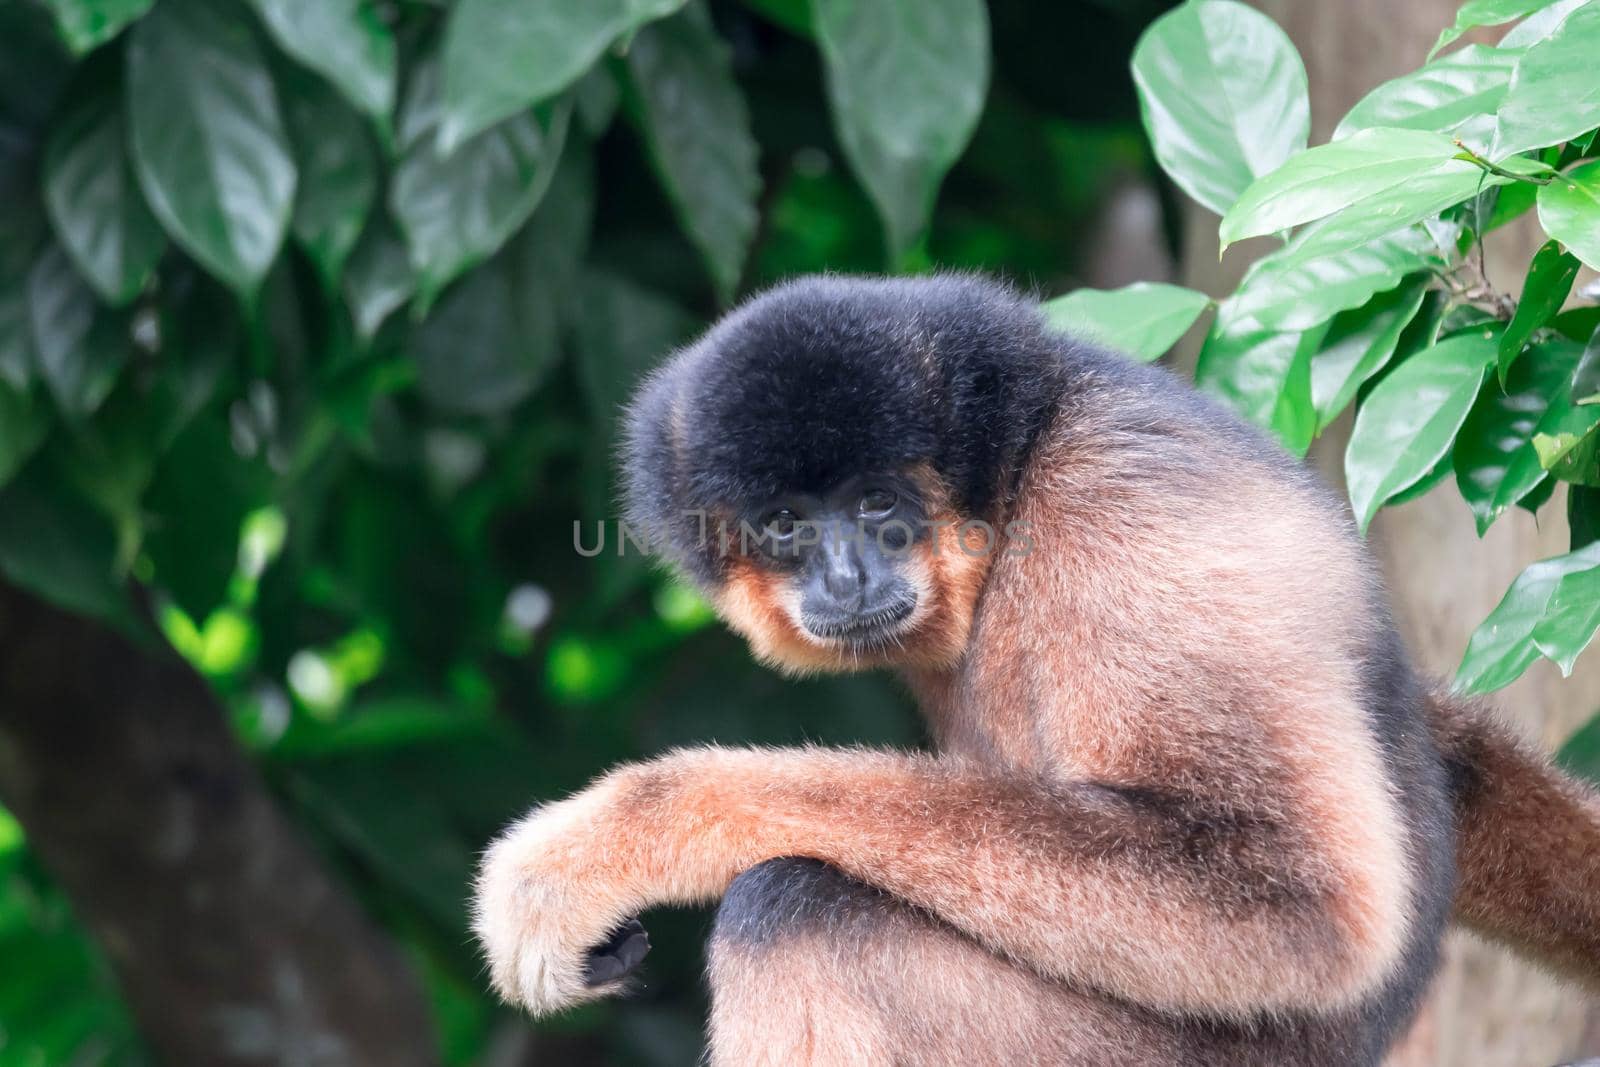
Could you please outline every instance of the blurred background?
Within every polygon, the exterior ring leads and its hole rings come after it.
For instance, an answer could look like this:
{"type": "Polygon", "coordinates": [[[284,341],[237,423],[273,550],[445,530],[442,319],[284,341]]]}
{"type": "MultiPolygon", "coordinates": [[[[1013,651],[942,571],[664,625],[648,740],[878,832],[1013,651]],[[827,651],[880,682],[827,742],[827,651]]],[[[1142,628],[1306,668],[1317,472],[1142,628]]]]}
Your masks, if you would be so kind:
{"type": "MultiPolygon", "coordinates": [[[[1215,222],[1160,179],[1141,131],[1127,57],[1162,0],[694,0],[0,0],[0,1064],[693,1064],[702,1050],[704,910],[652,915],[653,950],[638,994],[533,1027],[488,996],[464,910],[476,854],[495,831],[534,803],[576,789],[606,767],[688,741],[920,743],[908,697],[885,677],[788,682],[756,666],[696,597],[611,540],[590,556],[613,505],[616,416],[641,375],[741,295],[798,272],[964,269],[998,272],[1043,295],[1176,277],[1215,294],[1232,282],[1215,266],[1215,222]]],[[[1379,538],[1421,658],[1445,671],[1542,533],[1518,516],[1480,545],[1466,518],[1419,500],[1379,519],[1379,538]]],[[[1460,948],[1406,1063],[1460,1062],[1459,1043],[1552,1059],[1593,1038],[1590,1007],[1492,956],[1460,948]],[[1467,1013],[1490,990],[1500,1009],[1467,1013]]],[[[1327,124],[1374,83],[1415,65],[1454,5],[1266,3],[1307,56],[1315,120],[1327,124]]],[[[1530,673],[1530,729],[1558,742],[1579,712],[1541,667],[1530,673]]]]}

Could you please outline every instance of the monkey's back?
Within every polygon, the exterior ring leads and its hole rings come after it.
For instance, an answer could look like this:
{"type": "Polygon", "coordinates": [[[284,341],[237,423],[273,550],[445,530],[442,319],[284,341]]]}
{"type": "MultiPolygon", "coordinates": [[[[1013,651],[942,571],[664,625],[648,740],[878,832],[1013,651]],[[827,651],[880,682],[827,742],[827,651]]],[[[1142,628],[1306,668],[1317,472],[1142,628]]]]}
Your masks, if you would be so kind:
{"type": "Polygon", "coordinates": [[[1374,1063],[1412,1015],[1434,969],[1454,886],[1454,838],[1445,770],[1424,719],[1424,693],[1393,626],[1373,565],[1340,502],[1312,474],[1263,435],[1162,369],[1139,365],[1090,345],[1063,340],[1058,348],[1059,402],[1027,458],[1007,517],[1029,524],[1030,552],[997,555],[978,613],[973,650],[954,687],[964,715],[945,722],[945,743],[972,757],[1060,779],[1085,779],[1195,805],[1197,826],[1220,817],[1281,819],[1291,834],[1337,817],[1346,836],[1370,830],[1370,840],[1345,842],[1353,851],[1398,846],[1408,878],[1386,885],[1407,916],[1389,976],[1370,996],[1331,1015],[1281,1016],[1244,1035],[1229,1026],[1197,1019],[1185,1024],[1197,1054],[1219,1040],[1239,1062],[1374,1063]],[[1329,783],[1341,777],[1362,781],[1390,798],[1392,809],[1351,825],[1329,783]],[[1282,805],[1266,812],[1253,800],[1263,785],[1282,805]]]}

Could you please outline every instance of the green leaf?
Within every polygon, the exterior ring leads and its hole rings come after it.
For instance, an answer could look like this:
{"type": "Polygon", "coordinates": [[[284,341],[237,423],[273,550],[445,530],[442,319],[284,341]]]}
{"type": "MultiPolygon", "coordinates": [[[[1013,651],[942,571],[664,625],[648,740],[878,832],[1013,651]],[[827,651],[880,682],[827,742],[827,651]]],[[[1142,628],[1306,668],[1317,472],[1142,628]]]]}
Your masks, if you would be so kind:
{"type": "Polygon", "coordinates": [[[611,434],[624,406],[646,373],[678,345],[691,338],[697,326],[695,318],[672,301],[621,276],[592,268],[582,275],[577,305],[576,328],[580,380],[594,415],[611,434]]]}
{"type": "Polygon", "coordinates": [[[115,571],[116,537],[108,521],[67,489],[40,463],[34,463],[0,492],[0,557],[0,572],[10,581],[68,610],[112,621],[126,621],[130,614],[115,571]]]}
{"type": "Polygon", "coordinates": [[[1549,241],[1538,250],[1532,259],[1517,308],[1500,341],[1498,363],[1498,375],[1502,385],[1507,380],[1507,373],[1534,332],[1547,324],[1560,309],[1569,294],[1579,268],[1578,259],[1562,251],[1557,241],[1549,241]]]}
{"type": "Polygon", "coordinates": [[[357,244],[377,194],[379,177],[373,150],[360,117],[319,78],[293,70],[282,79],[285,116],[300,176],[290,228],[330,289],[337,287],[345,263],[357,244]]]}
{"type": "Polygon", "coordinates": [[[1238,312],[1254,317],[1266,327],[1282,329],[1305,329],[1330,318],[1338,312],[1364,304],[1376,293],[1394,288],[1407,275],[1443,262],[1426,230],[1414,225],[1362,245],[1323,256],[1305,258],[1300,250],[1305,240],[1317,237],[1318,230],[1309,228],[1284,247],[1255,261],[1235,293],[1238,312]]]}
{"type": "Polygon", "coordinates": [[[1317,419],[1312,401],[1310,363],[1326,332],[1326,323],[1304,331],[1270,330],[1251,318],[1238,313],[1234,301],[1223,301],[1201,350],[1196,370],[1196,386],[1219,399],[1248,420],[1275,433],[1289,451],[1303,455],[1314,434],[1317,419]]]}
{"type": "Polygon", "coordinates": [[[1566,340],[1533,346],[1527,357],[1513,369],[1505,389],[1494,379],[1483,387],[1459,433],[1452,455],[1458,488],[1474,514],[1480,537],[1503,511],[1522,500],[1547,478],[1531,441],[1556,398],[1564,394],[1580,349],[1566,340]]]}
{"type": "Polygon", "coordinates": [[[641,29],[628,50],[628,65],[639,96],[644,132],[657,168],[687,232],[705,257],[720,299],[727,301],[736,289],[757,223],[756,201],[761,185],[755,143],[745,102],[732,76],[730,50],[715,32],[703,8],[696,6],[677,16],[641,29]]]}
{"type": "Polygon", "coordinates": [[[1575,403],[1586,405],[1600,403],[1600,327],[1598,325],[1588,341],[1582,356],[1574,371],[1570,389],[1575,403]]]}
{"type": "Polygon", "coordinates": [[[1600,4],[1590,3],[1573,11],[1548,38],[1528,48],[1518,63],[1497,115],[1495,135],[1489,157],[1496,161],[1522,152],[1571,140],[1600,126],[1600,78],[1595,77],[1594,58],[1600,51],[1600,4]]]}
{"type": "Polygon", "coordinates": [[[44,159],[43,190],[45,202],[58,238],[84,276],[106,302],[118,307],[133,299],[144,286],[166,246],[166,237],[139,191],[126,155],[123,113],[117,98],[101,98],[86,103],[54,127],[44,159]]]}
{"type": "Polygon", "coordinates": [[[109,394],[128,355],[128,342],[121,316],[102,310],[95,296],[58,245],[52,244],[30,271],[27,284],[34,355],[38,369],[59,409],[72,420],[92,415],[109,394]]]}
{"type": "Polygon", "coordinates": [[[126,57],[133,161],[146,199],[170,235],[207,269],[250,302],[280,248],[292,209],[296,172],[279,116],[272,78],[248,28],[206,0],[165,0],[133,29],[126,57]]]}
{"type": "Polygon", "coordinates": [[[178,436],[157,469],[145,501],[147,520],[145,548],[155,566],[155,580],[193,620],[204,620],[220,604],[237,565],[241,527],[246,514],[268,502],[271,478],[263,463],[241,457],[232,444],[226,422],[219,415],[198,420],[178,436]]]}
{"type": "Polygon", "coordinates": [[[1477,45],[1471,45],[1410,73],[1380,85],[1353,107],[1336,129],[1331,140],[1339,141],[1362,130],[1380,127],[1408,128],[1452,135],[1484,148],[1493,134],[1495,112],[1505,94],[1520,52],[1477,45]]]}
{"type": "Polygon", "coordinates": [[[350,258],[344,274],[344,291],[359,335],[369,342],[390,314],[410,299],[416,288],[416,277],[403,239],[385,214],[381,214],[368,224],[350,258]]]}
{"type": "Polygon", "coordinates": [[[1267,16],[1232,0],[1211,0],[1181,5],[1152,24],[1139,41],[1131,62],[1144,125],[1162,169],[1192,198],[1219,215],[1225,213],[1252,181],[1274,170],[1306,146],[1310,125],[1306,72],[1298,54],[1286,34],[1267,16]]]}
{"type": "Polygon", "coordinates": [[[1452,337],[1406,360],[1376,384],[1359,408],[1344,462],[1351,501],[1360,528],[1364,531],[1379,508],[1389,499],[1421,478],[1447,454],[1477,395],[1484,371],[1495,358],[1496,340],[1493,331],[1481,330],[1452,337]]]}
{"type": "MultiPolygon", "coordinates": [[[[1223,217],[1219,231],[1224,248],[1241,239],[1273,233],[1323,217],[1364,200],[1399,190],[1417,181],[1442,176],[1459,176],[1465,180],[1465,196],[1475,192],[1481,170],[1469,162],[1452,158],[1458,151],[1449,138],[1428,131],[1378,128],[1361,131],[1342,141],[1311,148],[1290,158],[1285,164],[1250,185],[1223,217]]],[[[1396,219],[1390,230],[1410,220],[1396,219]]]]}
{"type": "Polygon", "coordinates": [[[444,412],[487,416],[511,410],[537,388],[559,360],[561,314],[587,243],[592,215],[592,183],[580,165],[570,160],[560,171],[528,228],[491,261],[468,275],[442,298],[436,310],[413,332],[410,347],[418,369],[418,387],[425,400],[444,412]]]}
{"type": "Polygon", "coordinates": [[[563,91],[585,74],[610,44],[650,21],[670,14],[682,6],[685,0],[544,0],[532,4],[517,0],[460,0],[449,13],[443,44],[444,117],[439,129],[440,147],[446,152],[496,123],[563,91]]]}
{"type": "Polygon", "coordinates": [[[1444,30],[1429,53],[1430,58],[1470,29],[1481,26],[1493,26],[1522,18],[1550,5],[1555,0],[1468,0],[1461,7],[1452,26],[1444,30]]]}
{"type": "Polygon", "coordinates": [[[1575,551],[1600,541],[1600,488],[1573,484],[1568,490],[1567,515],[1571,539],[1571,550],[1575,551]]]}
{"type": "Polygon", "coordinates": [[[1503,186],[1493,187],[1486,192],[1495,194],[1493,208],[1489,212],[1487,221],[1482,224],[1481,232],[1486,234],[1519,217],[1535,204],[1538,194],[1545,187],[1532,183],[1515,181],[1503,186]]]}
{"type": "Polygon", "coordinates": [[[883,219],[889,258],[899,260],[923,234],[942,177],[968,144],[982,109],[990,78],[989,27],[983,0],[812,0],[813,21],[824,62],[829,101],[843,151],[883,219]]]}
{"type": "Polygon", "coordinates": [[[284,51],[331,81],[358,110],[374,118],[382,129],[388,129],[395,98],[396,66],[396,43],[374,0],[250,0],[266,27],[284,51]]]}
{"type": "Polygon", "coordinates": [[[1580,550],[1532,564],[1517,577],[1499,604],[1473,634],[1453,684],[1458,691],[1483,694],[1514,682],[1541,654],[1557,663],[1565,676],[1600,624],[1600,542],[1580,550]]]}
{"type": "Polygon", "coordinates": [[[142,17],[150,8],[155,0],[45,0],[53,15],[62,38],[76,55],[84,55],[117,35],[128,24],[142,17]]]}
{"type": "MultiPolygon", "coordinates": [[[[1286,263],[1302,261],[1357,247],[1402,227],[1431,219],[1454,205],[1470,200],[1486,188],[1505,185],[1513,179],[1486,173],[1464,161],[1455,161],[1382,193],[1373,195],[1307,227],[1292,240],[1293,251],[1286,254],[1286,263]]],[[[1518,172],[1540,173],[1545,168],[1540,164],[1517,156],[1502,165],[1518,172]]]]}
{"type": "Polygon", "coordinates": [[[41,445],[48,433],[52,420],[47,405],[29,390],[16,387],[0,376],[0,487],[4,486],[41,445]]]}
{"type": "Polygon", "coordinates": [[[406,237],[416,274],[421,313],[451,280],[494,254],[533,212],[554,174],[567,133],[572,105],[568,99],[517,115],[473,137],[450,154],[442,154],[433,133],[441,112],[433,95],[437,88],[437,64],[425,62],[414,74],[401,120],[401,140],[406,152],[392,175],[388,206],[406,237]]]}
{"type": "Polygon", "coordinates": [[[1313,406],[1317,416],[1317,431],[1326,428],[1355,398],[1361,386],[1385,367],[1394,356],[1408,327],[1417,316],[1427,296],[1426,285],[1415,282],[1378,295],[1361,307],[1340,313],[1332,319],[1321,349],[1314,355],[1311,365],[1313,406]]]}
{"type": "Polygon", "coordinates": [[[604,65],[597,65],[579,79],[573,90],[576,112],[583,129],[591,139],[599,139],[609,128],[620,104],[621,90],[616,79],[604,65]]]}
{"type": "Polygon", "coordinates": [[[1543,420],[1532,442],[1541,466],[1563,480],[1592,486],[1600,485],[1600,406],[1553,405],[1551,413],[1543,420]]]}
{"type": "Polygon", "coordinates": [[[1600,159],[1582,164],[1556,177],[1550,184],[1540,187],[1537,194],[1538,212],[1541,224],[1549,235],[1563,244],[1580,260],[1592,268],[1600,269],[1600,159]]]}
{"type": "Polygon", "coordinates": [[[1595,714],[1564,743],[1555,755],[1555,763],[1568,773],[1589,779],[1593,782],[1600,782],[1600,714],[1595,714]]]}
{"type": "Polygon", "coordinates": [[[1548,37],[1567,17],[1570,13],[1591,0],[1556,0],[1532,14],[1506,32],[1499,42],[1499,47],[1503,49],[1524,49],[1548,37]]]}
{"type": "Polygon", "coordinates": [[[1205,294],[1178,286],[1143,282],[1110,291],[1083,288],[1039,305],[1051,328],[1092,339],[1145,363],[1162,357],[1187,331],[1211,302],[1205,294]]]}

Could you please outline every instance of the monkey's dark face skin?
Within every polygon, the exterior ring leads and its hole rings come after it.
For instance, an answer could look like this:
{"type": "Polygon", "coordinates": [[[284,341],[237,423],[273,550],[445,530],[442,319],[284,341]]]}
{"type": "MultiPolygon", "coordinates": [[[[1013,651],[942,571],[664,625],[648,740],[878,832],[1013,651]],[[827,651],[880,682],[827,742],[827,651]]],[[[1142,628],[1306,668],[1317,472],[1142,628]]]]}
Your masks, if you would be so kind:
{"type": "Polygon", "coordinates": [[[767,658],[798,670],[951,660],[960,650],[985,561],[963,553],[952,528],[972,518],[998,525],[1029,449],[1061,396],[1060,340],[1045,334],[1035,307],[1000,285],[968,276],[912,279],[807,278],[775,288],[738,308],[652,375],[629,410],[623,466],[629,523],[650,531],[660,552],[714,598],[721,613],[767,658]],[[751,551],[739,524],[766,530],[772,517],[809,523],[785,552],[751,551]]]}
{"type": "Polygon", "coordinates": [[[741,532],[756,531],[741,547],[787,577],[794,613],[805,631],[819,640],[837,642],[862,652],[886,648],[911,624],[918,605],[922,573],[911,554],[919,538],[927,540],[926,518],[915,482],[896,473],[872,473],[851,477],[822,494],[793,491],[774,498],[754,521],[741,523],[741,532]]]}

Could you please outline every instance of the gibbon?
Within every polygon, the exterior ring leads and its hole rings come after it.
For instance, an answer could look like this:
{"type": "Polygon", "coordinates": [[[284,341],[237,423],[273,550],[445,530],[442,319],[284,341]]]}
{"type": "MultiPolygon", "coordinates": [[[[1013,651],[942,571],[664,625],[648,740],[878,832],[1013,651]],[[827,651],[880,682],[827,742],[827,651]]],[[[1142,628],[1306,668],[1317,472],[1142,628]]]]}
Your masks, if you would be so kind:
{"type": "Polygon", "coordinates": [[[969,275],[887,280],[830,276],[792,281],[745,303],[649,377],[630,410],[623,458],[628,515],[765,661],[794,672],[893,668],[919,698],[935,752],[695,747],[613,770],[580,794],[536,809],[490,848],[477,886],[476,923],[498,991],[538,1015],[619,991],[648,946],[635,916],[655,904],[721,901],[709,947],[713,1064],[1027,1064],[1341,1065],[1377,1063],[1419,1006],[1450,917],[1582,978],[1600,976],[1600,803],[1474,707],[1421,679],[1408,662],[1372,564],[1340,500],[1271,441],[1167,372],[1046,330],[1035,306],[1003,286],[969,275]]]}

